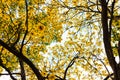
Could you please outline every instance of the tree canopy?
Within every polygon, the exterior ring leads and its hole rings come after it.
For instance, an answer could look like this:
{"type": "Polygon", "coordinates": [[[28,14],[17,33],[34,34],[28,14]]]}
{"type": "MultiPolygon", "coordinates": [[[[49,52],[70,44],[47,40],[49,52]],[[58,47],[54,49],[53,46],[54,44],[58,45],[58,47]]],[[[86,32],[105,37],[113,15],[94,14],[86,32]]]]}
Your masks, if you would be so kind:
{"type": "Polygon", "coordinates": [[[120,0],[0,0],[0,75],[9,75],[12,80],[97,80],[95,79],[104,80],[120,80],[120,61],[119,63],[120,55],[120,11],[119,13],[120,7],[120,0]],[[3,72],[6,70],[7,74],[3,72]]]}

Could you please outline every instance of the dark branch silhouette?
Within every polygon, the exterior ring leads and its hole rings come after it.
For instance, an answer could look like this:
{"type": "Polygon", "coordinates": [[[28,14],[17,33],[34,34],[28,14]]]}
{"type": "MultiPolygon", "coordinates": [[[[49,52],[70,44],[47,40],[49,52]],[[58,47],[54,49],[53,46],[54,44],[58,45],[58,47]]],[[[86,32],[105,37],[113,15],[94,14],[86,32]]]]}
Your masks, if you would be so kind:
{"type": "MultiPolygon", "coordinates": [[[[2,75],[11,75],[8,73],[0,73],[0,77],[2,75]]],[[[20,75],[22,73],[10,73],[13,75],[20,75]]]]}
{"type": "Polygon", "coordinates": [[[9,74],[12,80],[17,80],[13,75],[9,69],[3,64],[1,58],[0,60],[0,66],[6,70],[9,74]]]}
{"type": "Polygon", "coordinates": [[[75,55],[75,56],[70,62],[65,70],[63,80],[66,80],[66,77],[68,69],[74,64],[76,58],[77,60],[78,56],[79,53],[75,55]]]}
{"type": "Polygon", "coordinates": [[[7,49],[9,51],[17,57],[21,59],[28,65],[29,65],[29,66],[33,71],[37,77],[38,79],[39,80],[44,80],[43,76],[41,75],[39,71],[31,61],[17,50],[16,48],[12,48],[10,47],[5,43],[1,40],[0,41],[0,45],[7,49]]]}
{"type": "Polygon", "coordinates": [[[105,78],[104,79],[104,80],[108,80],[112,75],[113,77],[113,73],[109,75],[105,78]]]}

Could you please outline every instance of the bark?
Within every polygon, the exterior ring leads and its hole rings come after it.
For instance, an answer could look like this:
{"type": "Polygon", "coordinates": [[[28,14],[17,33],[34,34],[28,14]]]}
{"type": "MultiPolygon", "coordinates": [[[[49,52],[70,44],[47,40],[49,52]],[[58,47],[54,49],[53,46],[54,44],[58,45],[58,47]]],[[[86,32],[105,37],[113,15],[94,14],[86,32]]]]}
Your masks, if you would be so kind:
{"type": "Polygon", "coordinates": [[[22,60],[20,58],[19,60],[21,72],[21,80],[26,80],[25,69],[24,68],[24,64],[22,60]]]}
{"type": "Polygon", "coordinates": [[[113,71],[114,75],[114,80],[120,80],[119,75],[120,77],[119,73],[119,69],[118,65],[115,60],[115,57],[114,57],[111,45],[111,30],[109,30],[108,21],[108,17],[107,13],[108,15],[107,10],[107,4],[106,0],[101,0],[102,13],[101,14],[101,19],[103,31],[103,38],[105,50],[109,63],[113,71]]]}

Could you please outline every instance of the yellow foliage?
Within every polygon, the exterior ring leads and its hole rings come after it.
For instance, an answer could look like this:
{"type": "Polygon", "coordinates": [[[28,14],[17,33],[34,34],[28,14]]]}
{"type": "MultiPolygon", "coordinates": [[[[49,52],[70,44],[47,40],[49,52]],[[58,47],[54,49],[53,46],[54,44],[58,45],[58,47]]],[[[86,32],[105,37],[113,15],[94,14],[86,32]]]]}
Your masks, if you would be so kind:
{"type": "Polygon", "coordinates": [[[41,72],[42,76],[46,76],[45,77],[48,75],[47,72],[41,72]]]}
{"type": "Polygon", "coordinates": [[[48,77],[48,80],[55,80],[55,74],[51,73],[48,77]]]}
{"type": "MultiPolygon", "coordinates": [[[[79,77],[84,77],[82,78],[88,80],[96,79],[96,76],[103,76],[107,75],[106,70],[101,69],[105,66],[97,59],[104,60],[107,67],[109,65],[107,59],[104,55],[104,47],[101,45],[103,44],[101,27],[100,16],[98,13],[93,14],[97,9],[95,4],[96,2],[97,1],[93,0],[93,4],[90,0],[26,0],[30,2],[28,2],[28,15],[25,13],[27,13],[25,7],[25,1],[23,0],[1,0],[0,9],[0,39],[7,43],[10,47],[15,47],[18,51],[20,50],[22,41],[26,31],[26,25],[28,25],[28,32],[26,36],[24,44],[22,53],[33,62],[38,69],[40,69],[41,74],[45,77],[48,76],[48,80],[54,80],[56,79],[56,75],[58,75],[63,78],[65,70],[66,69],[70,62],[75,56],[78,52],[78,59],[75,60],[75,64],[74,64],[69,68],[67,76],[68,80],[74,80],[79,79],[77,80],[83,79],[81,78],[79,77]],[[11,46],[18,38],[19,35],[21,37],[15,46],[11,46]],[[80,72],[86,72],[84,71],[88,72],[85,75],[83,74],[80,76],[80,72]],[[90,9],[94,11],[90,13],[90,9]],[[99,71],[97,71],[95,67],[97,67],[99,71]],[[28,24],[26,24],[27,19],[28,20],[28,24]],[[100,70],[101,74],[98,73],[100,70]],[[27,15],[29,17],[26,19],[27,15]],[[72,76],[76,78],[74,78],[70,77],[72,76]],[[99,57],[100,56],[104,56],[103,57],[99,57]],[[97,56],[98,58],[94,57],[97,56]],[[98,63],[94,62],[97,61],[98,63]]],[[[18,58],[16,57],[6,50],[2,50],[2,48],[0,48],[1,52],[0,55],[2,60],[5,65],[13,71],[16,71],[20,69],[18,58]]],[[[119,29],[120,27],[119,25],[120,21],[117,21],[113,20],[113,35],[114,37],[112,37],[113,45],[116,45],[115,40],[117,37],[116,41],[120,39],[120,33],[119,29]]],[[[34,74],[30,68],[25,64],[26,75],[28,76],[29,80],[35,80],[36,78],[34,74]]],[[[118,55],[117,48],[113,49],[114,55],[116,56],[118,55]]],[[[0,68],[1,73],[3,69],[0,68]]]]}
{"type": "Polygon", "coordinates": [[[3,70],[0,66],[0,74],[3,70]]]}

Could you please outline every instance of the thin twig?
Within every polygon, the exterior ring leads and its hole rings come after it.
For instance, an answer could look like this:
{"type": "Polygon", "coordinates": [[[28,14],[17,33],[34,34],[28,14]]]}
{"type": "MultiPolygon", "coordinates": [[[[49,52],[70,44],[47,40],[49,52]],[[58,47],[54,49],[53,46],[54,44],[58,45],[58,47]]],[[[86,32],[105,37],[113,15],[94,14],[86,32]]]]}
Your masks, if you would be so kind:
{"type": "Polygon", "coordinates": [[[28,4],[27,0],[25,0],[25,4],[26,8],[25,7],[26,11],[26,18],[25,25],[26,29],[22,42],[20,51],[21,53],[24,45],[25,39],[27,35],[28,31],[28,4]]]}
{"type": "Polygon", "coordinates": [[[66,80],[66,77],[68,69],[74,64],[76,58],[78,58],[78,54],[80,53],[76,54],[76,55],[70,62],[65,70],[63,80],[66,80]]]}
{"type": "Polygon", "coordinates": [[[3,64],[1,58],[0,60],[0,66],[6,70],[9,74],[12,80],[17,80],[12,74],[10,70],[3,64]]]}

